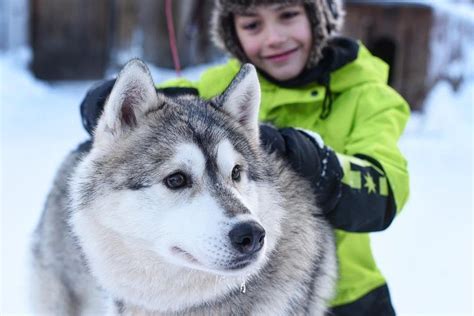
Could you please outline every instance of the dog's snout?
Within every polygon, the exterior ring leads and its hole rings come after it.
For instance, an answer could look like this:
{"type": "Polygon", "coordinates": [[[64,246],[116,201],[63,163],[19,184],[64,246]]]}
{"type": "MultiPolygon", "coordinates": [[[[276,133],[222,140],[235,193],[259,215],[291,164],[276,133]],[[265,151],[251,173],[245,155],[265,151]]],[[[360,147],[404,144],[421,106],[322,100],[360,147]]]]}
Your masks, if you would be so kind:
{"type": "Polygon", "coordinates": [[[264,243],[265,235],[265,231],[262,226],[255,222],[243,222],[245,223],[240,223],[234,226],[229,235],[232,245],[240,252],[247,255],[250,255],[259,251],[263,247],[264,243]]]}

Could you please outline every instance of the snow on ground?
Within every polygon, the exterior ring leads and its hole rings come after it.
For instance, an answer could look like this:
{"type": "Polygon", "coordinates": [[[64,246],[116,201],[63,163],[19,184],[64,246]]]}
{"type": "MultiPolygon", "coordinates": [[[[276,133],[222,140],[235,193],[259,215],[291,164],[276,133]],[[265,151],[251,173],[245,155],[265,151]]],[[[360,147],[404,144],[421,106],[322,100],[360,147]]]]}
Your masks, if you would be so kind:
{"type": "Polygon", "coordinates": [[[472,315],[472,254],[473,240],[472,236],[473,184],[473,159],[472,152],[473,144],[472,113],[474,84],[470,82],[469,86],[465,85],[459,95],[454,95],[450,87],[443,83],[435,87],[428,98],[426,115],[413,115],[401,140],[400,145],[409,163],[411,192],[409,201],[403,211],[387,231],[373,234],[373,244],[376,258],[390,285],[395,306],[401,314],[439,315],[472,315]]]}
{"type": "MultiPolygon", "coordinates": [[[[470,80],[455,94],[447,84],[441,83],[434,88],[427,102],[426,113],[413,115],[401,140],[400,145],[408,160],[411,178],[411,197],[404,211],[396,220],[389,230],[373,235],[373,244],[376,258],[390,285],[395,306],[400,315],[472,315],[472,186],[473,164],[472,153],[473,143],[472,114],[474,81],[470,80]]],[[[34,79],[26,69],[27,52],[21,51],[0,56],[1,148],[0,190],[1,208],[1,315],[28,314],[28,245],[56,170],[66,153],[88,137],[81,127],[78,105],[91,82],[64,83],[51,85],[34,79]]],[[[173,72],[152,70],[156,82],[173,76],[173,72]]],[[[183,73],[187,77],[197,77],[199,72],[205,68],[201,67],[183,73]]]]}

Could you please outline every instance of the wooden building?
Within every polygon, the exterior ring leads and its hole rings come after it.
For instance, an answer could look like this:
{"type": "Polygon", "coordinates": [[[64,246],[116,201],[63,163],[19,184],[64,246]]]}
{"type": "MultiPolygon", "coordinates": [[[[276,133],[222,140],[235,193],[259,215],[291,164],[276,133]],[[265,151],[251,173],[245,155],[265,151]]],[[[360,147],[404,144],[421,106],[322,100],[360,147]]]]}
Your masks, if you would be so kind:
{"type": "Polygon", "coordinates": [[[456,89],[462,80],[462,75],[449,72],[450,65],[466,57],[461,51],[462,43],[462,37],[469,34],[469,29],[463,21],[449,15],[449,12],[438,11],[433,7],[425,2],[415,1],[380,1],[358,0],[346,0],[345,5],[347,13],[345,23],[344,34],[361,40],[369,49],[373,53],[388,63],[390,67],[389,84],[404,96],[409,103],[413,110],[421,110],[424,101],[431,88],[440,80],[446,80],[456,89]],[[437,49],[447,52],[441,55],[437,49]]]}
{"type": "Polygon", "coordinates": [[[392,1],[346,1],[346,9],[347,13],[345,23],[344,34],[359,39],[368,47],[371,52],[386,61],[390,65],[389,84],[402,94],[409,102],[413,109],[419,109],[430,87],[426,80],[429,65],[430,37],[433,21],[433,14],[432,9],[429,5],[392,1]]]}
{"type": "MultiPolygon", "coordinates": [[[[30,0],[30,37],[33,53],[32,71],[39,78],[49,80],[99,78],[103,76],[107,67],[122,65],[128,58],[139,57],[157,66],[171,68],[174,66],[170,46],[165,9],[165,0],[112,0],[106,1],[84,0],[30,0]]],[[[177,48],[182,68],[188,66],[210,61],[221,55],[213,46],[208,35],[208,24],[212,0],[188,0],[184,1],[171,1],[177,48]]]]}

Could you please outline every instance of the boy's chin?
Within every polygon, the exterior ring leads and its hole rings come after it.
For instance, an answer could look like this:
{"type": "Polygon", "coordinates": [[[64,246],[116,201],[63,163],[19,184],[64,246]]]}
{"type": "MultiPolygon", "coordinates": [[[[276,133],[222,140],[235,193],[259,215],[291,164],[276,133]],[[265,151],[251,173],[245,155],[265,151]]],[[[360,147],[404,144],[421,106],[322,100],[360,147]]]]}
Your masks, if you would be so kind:
{"type": "Polygon", "coordinates": [[[264,67],[268,70],[262,69],[273,78],[279,81],[284,81],[289,80],[295,78],[303,71],[304,67],[302,67],[294,65],[286,65],[282,67],[264,67]]]}

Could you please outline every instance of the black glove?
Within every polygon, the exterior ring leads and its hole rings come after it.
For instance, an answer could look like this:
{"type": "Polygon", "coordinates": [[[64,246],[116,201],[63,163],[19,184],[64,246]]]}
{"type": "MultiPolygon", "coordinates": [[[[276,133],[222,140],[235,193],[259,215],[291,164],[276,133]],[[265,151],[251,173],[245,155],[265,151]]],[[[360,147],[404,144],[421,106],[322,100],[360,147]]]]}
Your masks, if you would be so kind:
{"type": "Polygon", "coordinates": [[[87,132],[91,135],[97,124],[97,122],[103,110],[104,104],[112,89],[115,83],[116,79],[108,79],[100,82],[93,86],[87,93],[80,106],[80,111],[82,119],[82,123],[87,132]]]}
{"type": "Polygon", "coordinates": [[[303,177],[310,181],[318,200],[319,205],[325,214],[330,213],[335,207],[341,196],[341,193],[343,172],[338,159],[334,151],[328,147],[323,145],[322,148],[312,136],[302,131],[292,128],[285,128],[278,130],[270,125],[260,125],[260,137],[263,145],[268,152],[275,151],[289,162],[292,168],[303,177]]]}

